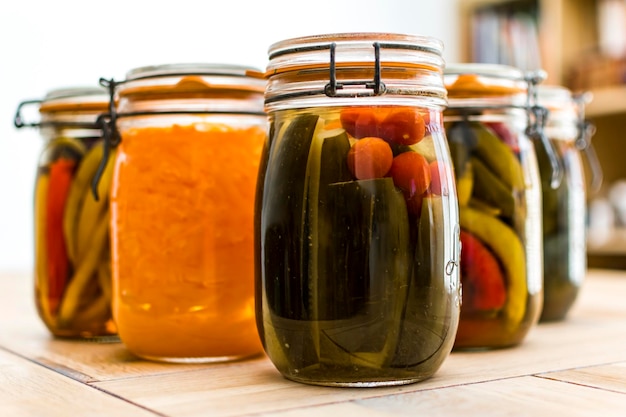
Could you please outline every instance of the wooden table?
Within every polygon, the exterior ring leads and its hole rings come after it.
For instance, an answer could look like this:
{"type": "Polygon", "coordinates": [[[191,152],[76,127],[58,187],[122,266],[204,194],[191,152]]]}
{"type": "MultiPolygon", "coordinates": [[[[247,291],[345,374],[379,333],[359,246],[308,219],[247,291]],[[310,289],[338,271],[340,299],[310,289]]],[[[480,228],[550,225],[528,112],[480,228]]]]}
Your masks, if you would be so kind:
{"type": "Polygon", "coordinates": [[[227,364],[192,365],[170,365],[139,360],[126,351],[122,343],[102,343],[56,340],[51,337],[38,319],[33,306],[31,277],[14,273],[0,276],[0,416],[61,416],[65,417],[100,416],[281,416],[413,416],[420,415],[443,416],[626,416],[626,272],[591,269],[578,300],[567,321],[553,324],[541,324],[532,330],[523,344],[515,348],[486,352],[453,352],[435,376],[417,384],[384,388],[329,388],[304,385],[283,379],[266,357],[227,364]]]}

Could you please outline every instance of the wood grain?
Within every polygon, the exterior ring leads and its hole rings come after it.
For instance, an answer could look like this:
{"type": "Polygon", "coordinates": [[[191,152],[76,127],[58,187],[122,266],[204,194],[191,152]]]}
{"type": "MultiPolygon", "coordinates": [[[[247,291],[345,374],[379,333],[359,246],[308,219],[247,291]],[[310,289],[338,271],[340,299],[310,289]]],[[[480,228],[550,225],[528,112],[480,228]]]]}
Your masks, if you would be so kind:
{"type": "Polygon", "coordinates": [[[285,417],[307,417],[332,415],[368,417],[428,415],[442,417],[453,417],[473,415],[485,417],[518,416],[565,416],[572,417],[607,416],[624,417],[625,395],[607,391],[592,392],[588,389],[576,385],[530,377],[522,377],[453,387],[436,390],[428,390],[316,407],[305,410],[294,409],[276,413],[260,414],[264,416],[285,417]]]}
{"type": "MultiPolygon", "coordinates": [[[[597,388],[626,394],[626,362],[610,364],[590,367],[586,367],[562,371],[540,374],[537,376],[549,379],[567,382],[584,386],[597,388]]],[[[625,408],[624,414],[626,414],[625,408]]]]}
{"type": "Polygon", "coordinates": [[[70,415],[83,416],[140,416],[155,416],[155,413],[143,409],[124,400],[110,395],[45,368],[35,363],[0,349],[0,416],[66,417],[70,415]]]}

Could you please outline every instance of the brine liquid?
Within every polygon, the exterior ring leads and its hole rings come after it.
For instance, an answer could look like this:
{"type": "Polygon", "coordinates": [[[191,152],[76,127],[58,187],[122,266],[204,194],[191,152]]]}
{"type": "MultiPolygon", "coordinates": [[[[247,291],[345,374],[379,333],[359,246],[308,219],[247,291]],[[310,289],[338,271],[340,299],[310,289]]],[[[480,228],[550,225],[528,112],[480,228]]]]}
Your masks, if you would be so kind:
{"type": "Polygon", "coordinates": [[[256,233],[257,255],[257,321],[266,352],[279,371],[288,378],[310,384],[360,386],[402,384],[421,380],[433,375],[450,351],[458,318],[458,274],[446,275],[446,264],[453,258],[454,226],[458,221],[451,172],[439,132],[440,121],[434,115],[426,135],[418,144],[395,149],[395,153],[417,152],[429,162],[438,160],[443,168],[436,174],[442,182],[441,188],[430,187],[421,195],[417,206],[412,203],[389,175],[364,179],[357,179],[346,161],[352,146],[359,140],[341,126],[339,109],[317,109],[313,112],[289,111],[277,114],[272,120],[270,144],[264,152],[257,202],[256,233]]]}

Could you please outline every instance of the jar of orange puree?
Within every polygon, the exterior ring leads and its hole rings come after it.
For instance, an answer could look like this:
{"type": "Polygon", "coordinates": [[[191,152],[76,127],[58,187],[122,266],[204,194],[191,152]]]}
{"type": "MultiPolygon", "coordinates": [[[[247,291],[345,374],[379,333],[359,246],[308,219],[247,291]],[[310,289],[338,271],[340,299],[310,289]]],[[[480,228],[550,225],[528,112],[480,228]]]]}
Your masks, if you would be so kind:
{"type": "Polygon", "coordinates": [[[212,362],[239,359],[260,353],[262,349],[255,325],[253,243],[254,198],[261,151],[266,137],[266,117],[263,110],[264,77],[258,70],[248,67],[206,64],[175,64],[138,68],[130,71],[123,82],[105,81],[118,108],[111,112],[109,145],[117,146],[111,201],[113,280],[113,312],[121,340],[132,353],[146,359],[168,362],[212,362]]]}

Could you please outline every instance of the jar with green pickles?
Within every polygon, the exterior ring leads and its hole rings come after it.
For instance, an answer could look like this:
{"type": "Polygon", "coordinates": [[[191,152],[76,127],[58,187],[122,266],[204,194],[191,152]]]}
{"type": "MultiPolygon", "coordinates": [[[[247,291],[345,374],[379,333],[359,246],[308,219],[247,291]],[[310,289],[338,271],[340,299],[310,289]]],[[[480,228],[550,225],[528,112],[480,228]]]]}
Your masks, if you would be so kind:
{"type": "Polygon", "coordinates": [[[453,349],[483,349],[507,347],[521,343],[532,326],[537,323],[542,305],[541,186],[534,144],[528,136],[529,128],[535,127],[531,112],[529,89],[535,85],[524,72],[509,66],[485,64],[455,64],[446,66],[444,77],[449,99],[449,106],[444,115],[446,133],[454,166],[460,211],[461,241],[460,271],[462,290],[462,304],[458,331],[453,349]]]}
{"type": "Polygon", "coordinates": [[[585,94],[575,96],[568,88],[555,85],[542,85],[537,88],[537,103],[547,111],[543,132],[556,151],[562,167],[562,179],[556,187],[551,186],[551,164],[550,159],[544,148],[538,147],[536,151],[542,183],[543,219],[544,279],[544,299],[540,322],[564,320],[576,299],[586,274],[586,183],[581,152],[586,152],[592,177],[591,185],[593,189],[599,187],[602,173],[590,141],[594,128],[584,120],[584,107],[591,97],[585,94]]]}
{"type": "Polygon", "coordinates": [[[382,33],[344,33],[297,38],[279,42],[270,46],[265,101],[271,129],[263,154],[258,185],[255,231],[257,266],[256,277],[257,325],[266,353],[283,376],[294,381],[327,386],[373,386],[407,384],[433,376],[450,352],[456,332],[460,305],[458,265],[459,238],[458,206],[451,162],[445,139],[442,112],[446,104],[441,41],[432,38],[382,33]]]}
{"type": "Polygon", "coordinates": [[[103,154],[102,130],[98,121],[100,115],[107,112],[109,101],[108,93],[104,88],[79,86],[50,90],[42,100],[32,100],[21,103],[15,117],[15,127],[36,126],[45,141],[37,169],[34,196],[34,251],[35,301],[39,316],[52,335],[59,337],[108,340],[117,341],[116,329],[111,312],[111,268],[109,226],[109,188],[112,175],[112,163],[106,167],[99,189],[100,199],[95,201],[91,193],[91,183],[103,154]],[[37,105],[41,120],[34,122],[24,121],[23,107],[37,105]]]}

